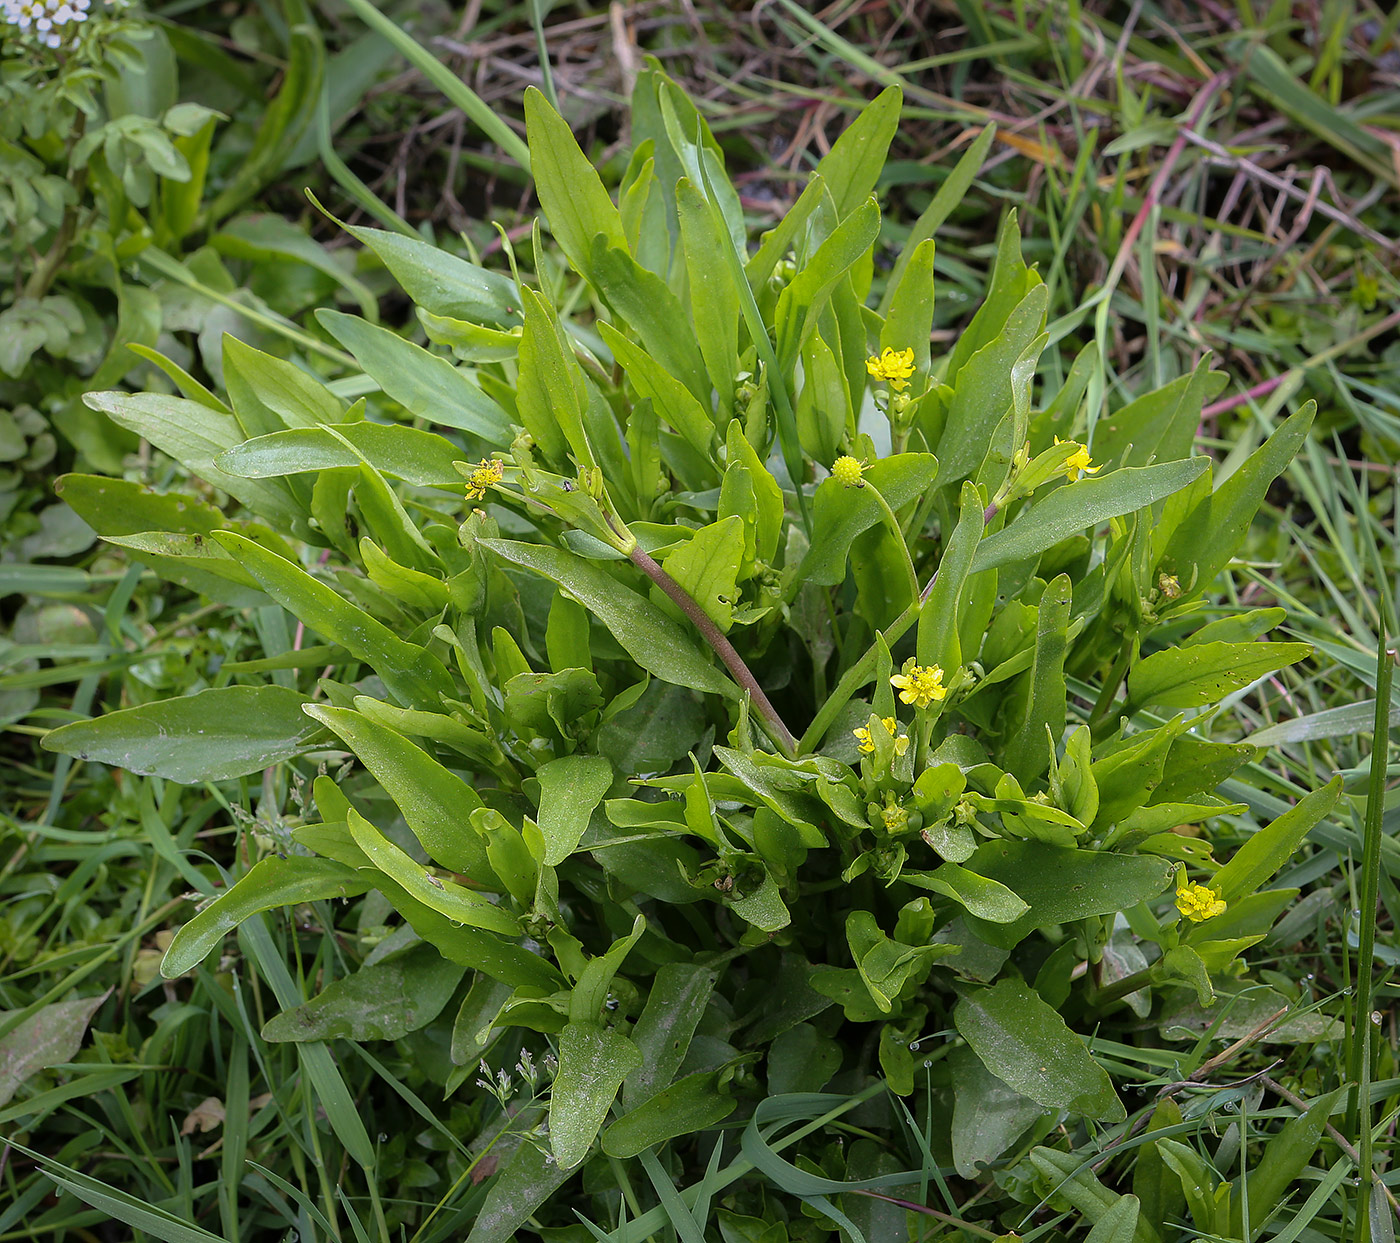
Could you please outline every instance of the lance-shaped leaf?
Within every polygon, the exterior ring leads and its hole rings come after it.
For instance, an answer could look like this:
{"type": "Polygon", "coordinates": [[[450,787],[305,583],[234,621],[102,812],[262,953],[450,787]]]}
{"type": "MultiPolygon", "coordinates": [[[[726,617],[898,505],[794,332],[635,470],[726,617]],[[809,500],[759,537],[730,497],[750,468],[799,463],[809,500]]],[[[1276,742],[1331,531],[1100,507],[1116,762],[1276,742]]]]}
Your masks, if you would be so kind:
{"type": "Polygon", "coordinates": [[[324,731],[301,712],[306,697],[292,688],[269,685],[258,687],[224,687],[111,712],[91,720],[70,723],[49,732],[42,741],[45,749],[125,769],[144,776],[157,776],[183,783],[224,780],[250,774],[326,743],[324,731]]]}
{"type": "MultiPolygon", "coordinates": [[[[883,509],[865,487],[846,487],[832,477],[819,484],[813,508],[813,542],[798,572],[796,581],[835,585],[845,580],[850,547],[855,538],[883,520],[883,509]]],[[[905,453],[872,463],[865,472],[864,479],[878,489],[889,506],[896,511],[925,493],[938,473],[939,467],[933,456],[925,453],[905,453]]]]}

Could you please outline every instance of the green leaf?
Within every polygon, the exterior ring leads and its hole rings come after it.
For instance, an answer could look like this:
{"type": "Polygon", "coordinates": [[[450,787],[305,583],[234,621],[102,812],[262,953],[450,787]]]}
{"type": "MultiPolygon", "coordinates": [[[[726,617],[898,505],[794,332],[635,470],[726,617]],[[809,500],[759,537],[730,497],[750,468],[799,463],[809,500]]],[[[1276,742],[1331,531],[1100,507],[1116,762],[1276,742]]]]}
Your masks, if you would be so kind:
{"type": "Polygon", "coordinates": [[[1242,643],[1208,642],[1156,652],[1137,663],[1128,674],[1129,703],[1141,707],[1189,708],[1217,703],[1228,695],[1277,670],[1305,659],[1312,651],[1312,645],[1304,643],[1242,643]]]}
{"type": "Polygon", "coordinates": [[[273,856],[258,861],[244,876],[191,919],[174,936],[160,965],[165,978],[176,978],[200,964],[228,932],[255,914],[274,908],[315,901],[358,896],[370,888],[370,881],[353,869],[329,860],[295,855],[284,857],[273,856]]]}
{"type": "Polygon", "coordinates": [[[950,675],[963,664],[963,656],[959,635],[958,620],[973,559],[984,528],[984,507],[975,485],[965,480],[961,490],[957,524],[947,542],[931,589],[920,610],[917,635],[917,660],[920,665],[937,665],[950,675]]]}
{"type": "Polygon", "coordinates": [[[456,924],[514,936],[520,933],[519,921],[507,911],[452,880],[442,880],[416,862],[352,808],[347,813],[347,821],[352,839],[378,870],[387,875],[417,901],[456,924]]]}
{"type": "Polygon", "coordinates": [[[987,1069],[1017,1092],[1050,1108],[1061,1109],[1102,1121],[1121,1121],[1127,1116],[1108,1075],[1056,1011],[1019,979],[1005,978],[992,987],[967,991],[954,1009],[953,1020],[960,1035],[969,1043],[987,1069]]]}
{"type": "Polygon", "coordinates": [[[734,276],[727,264],[715,262],[715,258],[729,243],[703,196],[687,178],[677,184],[677,207],[690,291],[690,305],[696,339],[711,383],[719,396],[720,413],[727,412],[733,408],[740,313],[739,295],[734,283],[734,276]]]}
{"type": "Polygon", "coordinates": [[[401,734],[358,711],[312,704],[306,713],[338,735],[388,794],[429,857],[450,871],[489,885],[491,873],[483,843],[468,819],[483,804],[473,788],[401,734]]]}
{"type": "MultiPolygon", "coordinates": [[[[733,622],[733,604],[739,595],[736,578],[744,550],[744,523],[740,517],[732,515],[697,530],[690,539],[666,556],[662,564],[667,573],[690,594],[721,631],[727,633],[733,622]]],[[[660,593],[660,588],[653,588],[653,597],[660,593]]]]}
{"type": "Polygon", "coordinates": [[[1253,1220],[1257,1222],[1293,1190],[1318,1149],[1325,1128],[1344,1094],[1350,1090],[1346,1084],[1314,1100],[1303,1114],[1290,1120],[1265,1146],[1262,1154],[1250,1170],[1244,1188],[1236,1184],[1231,1197],[1231,1231],[1238,1236],[1242,1229],[1244,1194],[1246,1190],[1253,1220]]]}
{"type": "Polygon", "coordinates": [[[280,529],[290,529],[303,517],[284,484],[244,479],[228,474],[214,464],[218,455],[247,439],[232,414],[220,412],[198,402],[152,393],[87,393],[82,400],[89,408],[108,415],[114,422],[144,438],[206,482],[228,493],[280,529]]]}
{"type": "Polygon", "coordinates": [[[631,1033],[631,1038],[643,1057],[642,1065],[628,1078],[623,1093],[624,1102],[630,1109],[668,1086],[684,1061],[696,1029],[703,1017],[718,977],[714,968],[691,962],[664,963],[656,972],[652,980],[645,1005],[631,1033]]]}
{"type": "Polygon", "coordinates": [[[216,532],[213,538],[243,564],[273,598],[317,634],[344,647],[353,656],[371,665],[394,694],[412,705],[437,707],[443,698],[454,696],[454,685],[443,664],[424,648],[402,641],[392,631],[290,561],[233,532],[216,532]]]}
{"type": "Polygon", "coordinates": [[[571,1172],[532,1142],[521,1142],[503,1169],[494,1176],[485,1200],[473,1221],[466,1243],[510,1243],[538,1207],[546,1201],[570,1176],[571,1172]]]}
{"type": "Polygon", "coordinates": [[[1025,901],[1001,882],[984,877],[953,862],[946,862],[932,873],[903,871],[899,880],[917,887],[940,893],[952,899],[975,917],[997,924],[1008,924],[1020,918],[1030,909],[1025,901]]]}
{"type": "Polygon", "coordinates": [[[934,266],[935,242],[927,238],[915,248],[890,301],[888,314],[880,331],[880,347],[898,350],[913,348],[916,375],[926,375],[930,361],[929,344],[934,312],[934,266]]]}
{"type": "MultiPolygon", "coordinates": [[[[1351,736],[1372,731],[1375,723],[1376,701],[1372,698],[1355,703],[1343,705],[1277,723],[1251,733],[1248,737],[1250,744],[1260,747],[1270,747],[1283,743],[1351,736]]],[[[1392,706],[1389,716],[1389,725],[1392,730],[1400,726],[1400,706],[1392,706]]]]}
{"type": "Polygon", "coordinates": [[[643,1058],[636,1046],[617,1030],[589,1022],[569,1022],[559,1036],[559,1067],[552,1087],[549,1110],[550,1143],[556,1161],[561,1169],[572,1169],[585,1159],[626,1076],[640,1067],[643,1058]]]}
{"type": "MultiPolygon", "coordinates": [[[[795,577],[794,582],[810,581],[824,585],[837,585],[845,580],[851,543],[861,534],[883,521],[883,512],[877,500],[863,487],[845,487],[834,478],[827,478],[818,486],[813,509],[813,533],[812,544],[795,577]]],[[[928,490],[939,470],[939,465],[932,455],[924,453],[905,453],[871,463],[863,477],[876,487],[892,509],[896,511],[920,497],[928,490]]]]}
{"type": "Polygon", "coordinates": [[[545,866],[557,866],[574,852],[588,827],[589,819],[612,784],[613,772],[607,758],[595,755],[569,755],[548,762],[536,771],[540,786],[538,826],[545,842],[545,866]]]}
{"type": "Polygon", "coordinates": [[[334,310],[322,309],[316,312],[317,321],[356,358],[367,374],[389,396],[412,415],[438,425],[466,431],[502,448],[510,442],[510,436],[504,412],[452,363],[407,340],[394,331],[334,310]]]}
{"type": "Polygon", "coordinates": [[[869,103],[843,132],[818,164],[815,175],[824,178],[835,206],[838,220],[843,219],[862,205],[874,191],[884,167],[889,147],[898,126],[902,104],[902,92],[899,86],[891,85],[869,103]]]}
{"type": "Polygon", "coordinates": [[[1133,1243],[1139,1227],[1140,1203],[1135,1196],[1128,1194],[1120,1197],[1099,1219],[1087,1237],[1085,1243],[1133,1243]]]}
{"type": "Polygon", "coordinates": [[[529,569],[558,584],[598,617],[638,665],[664,681],[704,692],[737,698],[738,688],[709,663],[690,637],[647,599],[631,591],[600,566],[559,549],[504,540],[480,539],[477,543],[506,560],[529,569]]]}
{"type": "Polygon", "coordinates": [[[1308,794],[1292,807],[1248,839],[1228,862],[1216,872],[1211,885],[1228,903],[1256,891],[1290,859],[1308,833],[1332,811],[1342,793],[1343,779],[1339,774],[1325,786],[1308,794]]]}
{"type": "Polygon", "coordinates": [[[521,323],[519,299],[514,282],[509,277],[468,262],[428,242],[377,229],[344,224],[346,230],[374,252],[415,304],[436,315],[503,326],[521,323]]]}
{"type": "Polygon", "coordinates": [[[621,219],[591,161],[581,151],[569,127],[538,90],[531,86],[525,92],[524,107],[535,187],[550,230],[576,272],[592,278],[591,256],[594,238],[601,235],[609,246],[628,251],[627,242],[621,219]]]}
{"type": "Polygon", "coordinates": [[[925,240],[931,239],[954,209],[960,205],[979,171],[996,132],[995,124],[987,122],[949,173],[930,203],[911,228],[903,249],[889,275],[879,310],[881,314],[887,314],[890,301],[902,282],[904,271],[915,251],[925,240]]]}
{"type": "Polygon", "coordinates": [[[276,1015],[263,1026],[261,1037],[270,1042],[342,1039],[365,1040],[395,1040],[429,1025],[443,1010],[464,975],[466,968],[448,961],[430,944],[420,943],[404,951],[362,967],[353,974],[334,981],[309,1002],[276,1015]]]}
{"type": "Polygon", "coordinates": [[[954,1165],[960,1177],[973,1180],[984,1173],[981,1167],[997,1160],[1045,1112],[1039,1103],[1013,1090],[988,1070],[970,1048],[962,1046],[954,1049],[949,1059],[954,1092],[954,1105],[951,1123],[951,1135],[954,1165]]]}
{"type": "Polygon", "coordinates": [[[784,371],[790,370],[806,340],[813,331],[837,284],[874,243],[879,233],[880,213],[874,199],[868,199],[846,216],[806,263],[780,295],[776,315],[778,339],[777,354],[784,371]]]}
{"type": "Polygon", "coordinates": [[[325,735],[301,710],[306,697],[292,688],[269,685],[258,687],[222,687],[111,712],[91,720],[70,723],[49,732],[43,739],[44,749],[118,767],[145,776],[158,776],[185,784],[225,780],[257,772],[312,749],[325,735]]]}
{"type": "Polygon", "coordinates": [[[1036,642],[1030,675],[1029,700],[1022,715],[1015,712],[1016,727],[1010,730],[1003,761],[1007,770],[1025,784],[1041,775],[1050,761],[1052,742],[1057,743],[1067,715],[1066,686],[1064,665],[1069,642],[1067,636],[1072,590],[1068,575],[1061,574],[1045,587],[1039,603],[1036,642]]]}
{"type": "Polygon", "coordinates": [[[1171,534],[1160,560],[1164,571],[1176,575],[1184,589],[1194,593],[1203,592],[1239,549],[1273,481],[1287,468],[1306,439],[1316,411],[1315,403],[1309,401],[1282,424],[1217,490],[1202,497],[1171,534]]]}
{"type": "Polygon", "coordinates": [[[677,1137],[689,1135],[715,1127],[735,1110],[738,1101],[719,1089],[722,1071],[697,1071],[685,1077],[653,1096],[612,1123],[602,1134],[602,1148],[610,1157],[628,1159],[647,1149],[677,1137]]]}
{"type": "Polygon", "coordinates": [[[78,1053],[92,1017],[110,994],[104,993],[97,996],[58,1002],[42,1006],[0,1038],[0,1106],[7,1104],[26,1080],[43,1070],[73,1061],[78,1053]]]}
{"type": "Polygon", "coordinates": [[[319,380],[292,364],[252,348],[227,334],[223,340],[224,376],[235,416],[247,436],[261,435],[296,427],[312,427],[325,423],[338,423],[344,418],[345,406],[319,380]]]}
{"type": "Polygon", "coordinates": [[[555,313],[535,291],[526,288],[521,290],[526,319],[519,350],[519,374],[515,401],[522,421],[547,461],[563,465],[570,450],[580,465],[597,465],[583,427],[587,401],[581,369],[562,335],[555,313]]]}
{"type": "Polygon", "coordinates": [[[970,871],[1002,883],[1028,903],[1030,910],[1018,921],[1002,925],[978,921],[973,924],[976,933],[992,944],[1009,949],[1036,928],[1124,910],[1164,892],[1169,886],[1174,866],[1169,860],[1099,851],[1062,849],[1037,842],[1005,839],[982,844],[965,864],[970,871]]]}
{"type": "Polygon", "coordinates": [[[1144,467],[1132,467],[1058,487],[1042,500],[1036,500],[1009,526],[980,541],[973,563],[973,572],[1031,559],[1077,532],[1096,527],[1107,520],[1142,509],[1182,489],[1204,473],[1210,461],[1205,456],[1144,467]]]}
{"type": "Polygon", "coordinates": [[[601,321],[598,325],[599,333],[641,398],[650,399],[658,414],[699,454],[708,461],[713,449],[715,426],[712,418],[693,393],[646,352],[609,324],[601,321]]]}

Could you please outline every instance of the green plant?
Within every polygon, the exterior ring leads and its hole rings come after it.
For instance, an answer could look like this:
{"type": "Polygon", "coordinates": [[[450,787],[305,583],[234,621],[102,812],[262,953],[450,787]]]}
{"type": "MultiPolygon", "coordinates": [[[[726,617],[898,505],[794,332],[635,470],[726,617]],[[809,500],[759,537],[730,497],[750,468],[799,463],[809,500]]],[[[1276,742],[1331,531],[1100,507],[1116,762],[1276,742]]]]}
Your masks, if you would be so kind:
{"type": "MultiPolygon", "coordinates": [[[[448,1091],[548,1046],[559,1063],[550,1085],[482,1127],[506,1155],[471,1207],[475,1240],[505,1239],[536,1213],[572,1225],[554,1194],[581,1165],[595,1215],[703,1229],[713,1197],[756,1169],[817,1217],[862,1232],[830,1195],[938,1181],[1026,1151],[1063,1124],[1081,1136],[1128,1124],[1107,1042],[1242,992],[1242,953],[1261,940],[1298,891],[1266,886],[1338,800],[1337,780],[1270,818],[1215,791],[1258,752],[1234,740],[1218,706],[1307,655],[1308,645],[1265,641],[1282,609],[1221,610],[1204,596],[1244,541],[1267,490],[1305,442],[1313,411],[1293,413],[1217,487],[1209,458],[1189,456],[1203,405],[1219,388],[1207,365],[1116,410],[1088,398],[1092,346],[1058,382],[1037,381],[1048,296],[1006,218],[986,299],[945,356],[931,356],[933,235],[975,175],[991,132],[958,165],[876,288],[882,221],[872,195],[901,112],[898,91],[882,93],[837,142],[789,211],[753,250],[718,145],[686,96],[653,67],[641,75],[633,102],[633,152],[615,205],[563,122],[537,92],[526,97],[532,171],[550,230],[573,272],[556,269],[536,234],[506,276],[391,232],[353,228],[413,298],[425,334],[463,364],[335,310],[318,318],[384,395],[349,404],[304,371],[230,340],[224,354],[228,403],[169,366],[184,395],[96,393],[87,402],[233,498],[244,514],[94,475],[65,476],[60,494],[99,533],[163,575],[222,600],[290,614],[309,637],[255,669],[220,670],[202,693],[122,709],[48,733],[47,748],[180,782],[219,781],[354,758],[363,770],[352,783],[315,774],[313,815],[291,807],[233,867],[190,869],[213,900],[174,937],[162,968],[173,979],[199,966],[233,928],[266,968],[265,910],[367,895],[352,925],[330,904],[317,917],[354,940],[387,935],[396,948],[265,1027],[264,1039],[303,1042],[312,1083],[333,1092],[323,1039],[431,1037],[451,1045],[448,1091]],[[776,1155],[784,1127],[865,1106],[857,1124],[876,1149],[804,1148],[795,1165],[776,1155]],[[1249,835],[1219,866],[1206,831],[1235,819],[1249,835]],[[721,1167],[727,1130],[744,1122],[743,1152],[721,1167]]],[[[368,1169],[376,1159],[362,1120],[341,1101],[327,1114],[347,1152],[368,1169]]],[[[757,1210],[765,1193],[749,1179],[723,1209],[757,1210]]],[[[1103,1197],[1064,1195],[1090,1221],[1103,1197]]]]}

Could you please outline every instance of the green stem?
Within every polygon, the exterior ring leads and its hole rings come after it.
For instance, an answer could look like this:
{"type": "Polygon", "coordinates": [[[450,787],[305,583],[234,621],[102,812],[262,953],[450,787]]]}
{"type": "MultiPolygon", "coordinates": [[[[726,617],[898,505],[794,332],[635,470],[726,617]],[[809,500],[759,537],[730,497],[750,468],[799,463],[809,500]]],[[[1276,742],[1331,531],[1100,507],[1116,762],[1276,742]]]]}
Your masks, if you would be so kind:
{"type": "Polygon", "coordinates": [[[882,511],[886,525],[900,548],[904,553],[904,562],[912,601],[920,600],[920,590],[909,547],[899,522],[893,510],[875,485],[863,480],[860,486],[874,496],[882,511]]]}
{"type": "Polygon", "coordinates": [[[678,583],[640,546],[636,545],[628,553],[629,559],[651,579],[683,612],[719,656],[737,684],[749,693],[755,708],[785,755],[792,759],[797,753],[797,741],[769,700],[751,671],[726,637],[690,594],[678,583]]]}

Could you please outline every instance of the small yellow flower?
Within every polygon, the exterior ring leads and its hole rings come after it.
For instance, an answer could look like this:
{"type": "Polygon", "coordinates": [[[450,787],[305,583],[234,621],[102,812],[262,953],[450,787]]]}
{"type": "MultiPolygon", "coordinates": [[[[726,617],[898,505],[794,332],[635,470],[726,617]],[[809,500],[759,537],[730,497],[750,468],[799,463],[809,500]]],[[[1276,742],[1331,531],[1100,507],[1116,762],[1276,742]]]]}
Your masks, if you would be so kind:
{"type": "Polygon", "coordinates": [[[1179,883],[1176,898],[1176,905],[1181,914],[1191,921],[1198,924],[1221,914],[1227,909],[1227,904],[1215,891],[1204,885],[1192,882],[1188,883],[1179,883]]]}
{"type": "MultiPolygon", "coordinates": [[[[907,752],[909,745],[909,738],[898,734],[898,723],[895,717],[882,718],[881,723],[886,731],[894,740],[893,748],[896,756],[902,756],[907,752]]],[[[859,727],[852,731],[857,740],[861,754],[872,754],[875,750],[875,744],[868,727],[859,727]]]]}
{"type": "Polygon", "coordinates": [[[907,810],[897,803],[892,793],[887,793],[884,807],[880,811],[881,818],[887,831],[892,834],[903,831],[908,825],[909,816],[907,810]]]}
{"type": "Polygon", "coordinates": [[[895,717],[882,718],[882,724],[886,730],[894,739],[894,751],[897,756],[903,756],[907,752],[909,745],[909,737],[898,734],[898,723],[895,717]]]}
{"type": "Polygon", "coordinates": [[[839,483],[846,488],[863,486],[863,474],[867,467],[867,463],[860,461],[848,455],[843,455],[834,462],[831,468],[831,475],[839,483]]]}
{"type": "Polygon", "coordinates": [[[484,459],[472,472],[467,481],[466,493],[467,499],[480,500],[484,499],[489,489],[500,483],[503,477],[504,469],[502,461],[494,459],[490,460],[484,459]]]}
{"type": "Polygon", "coordinates": [[[1163,597],[1169,600],[1175,600],[1182,595],[1179,581],[1175,575],[1159,573],[1158,587],[1163,597]]]}
{"type": "Polygon", "coordinates": [[[896,351],[886,346],[880,355],[873,355],[868,358],[866,364],[868,373],[874,378],[885,381],[891,389],[897,392],[907,387],[908,379],[914,374],[914,352],[912,348],[896,351]]]}
{"type": "Polygon", "coordinates": [[[891,677],[891,685],[900,692],[900,700],[906,704],[912,704],[921,709],[927,708],[931,702],[944,700],[948,689],[942,684],[943,672],[938,665],[925,667],[917,665],[911,658],[902,672],[891,677]]]}
{"type": "Polygon", "coordinates": [[[1056,445],[1067,444],[1077,444],[1077,450],[1065,462],[1063,468],[1065,478],[1070,482],[1074,482],[1080,479],[1085,474],[1091,475],[1097,473],[1102,467],[1093,465],[1087,447],[1072,441],[1062,441],[1057,435],[1054,439],[1056,445]]]}

